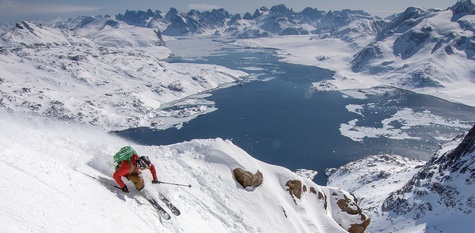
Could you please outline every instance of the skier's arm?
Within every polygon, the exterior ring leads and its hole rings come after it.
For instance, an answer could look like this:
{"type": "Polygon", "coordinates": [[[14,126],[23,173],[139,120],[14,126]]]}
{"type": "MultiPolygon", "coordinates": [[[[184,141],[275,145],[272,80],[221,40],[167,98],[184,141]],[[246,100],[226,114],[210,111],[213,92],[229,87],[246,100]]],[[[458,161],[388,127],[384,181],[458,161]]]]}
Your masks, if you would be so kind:
{"type": "Polygon", "coordinates": [[[121,188],[123,188],[126,186],[124,182],[122,181],[121,177],[126,175],[130,170],[131,169],[130,165],[127,161],[123,161],[119,166],[118,170],[115,171],[113,175],[114,180],[118,183],[121,188]]]}
{"type": "Polygon", "coordinates": [[[152,163],[149,169],[152,175],[153,179],[153,180],[157,180],[156,170],[154,165],[152,163]]]}

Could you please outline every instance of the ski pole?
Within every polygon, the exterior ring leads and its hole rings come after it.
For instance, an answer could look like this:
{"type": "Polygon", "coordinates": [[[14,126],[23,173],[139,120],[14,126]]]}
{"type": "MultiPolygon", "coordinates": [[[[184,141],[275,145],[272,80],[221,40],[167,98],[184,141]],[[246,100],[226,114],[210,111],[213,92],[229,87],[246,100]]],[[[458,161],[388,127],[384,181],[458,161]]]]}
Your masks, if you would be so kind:
{"type": "Polygon", "coordinates": [[[112,184],[108,182],[101,180],[98,178],[82,172],[81,173],[94,179],[104,184],[106,184],[110,186],[113,186],[114,188],[121,189],[121,190],[123,189],[118,186],[112,184]]]}
{"type": "Polygon", "coordinates": [[[185,186],[191,188],[192,187],[190,183],[189,185],[183,184],[171,183],[167,182],[159,181],[159,184],[166,184],[180,186],[185,186]]]}

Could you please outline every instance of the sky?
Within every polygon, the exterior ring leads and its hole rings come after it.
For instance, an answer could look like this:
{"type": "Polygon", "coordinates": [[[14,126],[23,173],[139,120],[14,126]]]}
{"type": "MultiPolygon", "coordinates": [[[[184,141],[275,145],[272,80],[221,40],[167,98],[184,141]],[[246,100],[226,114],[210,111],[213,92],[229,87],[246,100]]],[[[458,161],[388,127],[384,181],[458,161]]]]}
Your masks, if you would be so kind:
{"type": "Polygon", "coordinates": [[[455,4],[458,0],[349,0],[238,0],[135,0],[83,0],[79,1],[75,0],[0,0],[0,24],[10,23],[14,23],[25,20],[30,21],[51,20],[59,17],[64,18],[74,18],[78,16],[113,15],[123,13],[127,10],[159,10],[166,13],[172,6],[181,12],[187,12],[192,9],[203,11],[222,8],[231,13],[244,13],[248,12],[252,13],[257,9],[264,6],[269,8],[276,5],[283,4],[297,12],[301,11],[306,7],[310,7],[325,11],[334,10],[350,9],[355,10],[363,10],[373,15],[384,17],[394,13],[398,13],[404,11],[407,7],[414,6],[428,8],[438,8],[445,9],[455,4]]]}

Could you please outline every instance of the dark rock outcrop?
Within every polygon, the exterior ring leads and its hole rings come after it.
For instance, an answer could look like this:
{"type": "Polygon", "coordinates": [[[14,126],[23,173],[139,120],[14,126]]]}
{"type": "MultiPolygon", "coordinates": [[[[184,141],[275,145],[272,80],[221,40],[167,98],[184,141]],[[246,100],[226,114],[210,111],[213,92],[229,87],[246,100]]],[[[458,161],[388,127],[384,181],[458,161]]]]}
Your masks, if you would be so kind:
{"type": "Polygon", "coordinates": [[[351,233],[360,233],[364,232],[367,227],[368,227],[370,223],[370,219],[367,218],[360,208],[356,203],[356,200],[348,198],[345,194],[341,200],[340,198],[337,202],[338,207],[339,206],[342,211],[347,213],[350,215],[359,215],[362,221],[362,223],[356,224],[351,224],[351,228],[347,230],[351,233]]]}
{"type": "Polygon", "coordinates": [[[438,209],[445,209],[450,210],[451,216],[461,215],[461,216],[475,212],[475,205],[473,205],[473,192],[471,192],[475,186],[475,125],[463,138],[459,137],[450,143],[461,142],[454,149],[442,154],[437,154],[415,175],[408,182],[404,187],[390,194],[383,204],[382,210],[394,213],[397,215],[406,215],[418,219],[429,215],[435,215],[434,211],[438,209]]]}
{"type": "Polygon", "coordinates": [[[253,187],[254,188],[260,186],[263,182],[263,174],[258,170],[254,175],[250,172],[240,168],[237,168],[232,171],[237,182],[240,184],[245,188],[249,187],[253,187]]]}
{"type": "Polygon", "coordinates": [[[296,197],[299,199],[301,198],[303,190],[302,189],[302,182],[298,180],[290,180],[286,182],[287,190],[292,197],[296,197]]]}
{"type": "Polygon", "coordinates": [[[287,186],[287,190],[292,198],[295,204],[298,205],[297,199],[302,199],[304,195],[308,190],[310,194],[309,198],[317,198],[319,202],[323,203],[323,207],[326,211],[330,201],[334,207],[336,205],[342,210],[340,211],[333,211],[333,218],[344,228],[351,233],[363,233],[370,224],[370,219],[363,213],[362,209],[358,206],[356,198],[347,192],[337,189],[329,196],[322,190],[320,188],[311,186],[309,188],[299,180],[288,180],[285,185],[287,186]],[[352,219],[358,219],[357,221],[350,224],[338,221],[337,219],[343,219],[348,218],[348,216],[357,216],[355,217],[350,217],[352,219]]]}

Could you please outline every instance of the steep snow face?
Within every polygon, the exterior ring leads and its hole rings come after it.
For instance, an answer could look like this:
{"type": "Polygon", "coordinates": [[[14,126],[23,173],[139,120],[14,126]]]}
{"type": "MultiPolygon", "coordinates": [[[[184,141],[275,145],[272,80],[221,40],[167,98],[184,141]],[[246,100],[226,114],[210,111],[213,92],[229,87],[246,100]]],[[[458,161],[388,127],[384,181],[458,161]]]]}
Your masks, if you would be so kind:
{"type": "Polygon", "coordinates": [[[1,92],[0,107],[16,112],[24,112],[98,125],[108,130],[118,130],[143,126],[148,127],[171,127],[161,119],[179,113],[178,118],[185,121],[214,109],[210,104],[197,102],[184,113],[164,111],[159,108],[164,104],[241,80],[248,75],[244,72],[234,71],[221,66],[192,64],[169,63],[162,60],[172,53],[167,47],[155,46],[159,39],[156,33],[152,29],[124,27],[106,28],[98,32],[84,28],[80,31],[84,36],[68,31],[42,26],[32,23],[23,22],[1,36],[7,44],[0,49],[0,68],[2,72],[0,79],[1,92]]]}
{"type": "Polygon", "coordinates": [[[373,156],[350,163],[337,169],[330,169],[326,172],[329,176],[328,185],[341,187],[351,192],[360,200],[359,205],[371,218],[371,224],[367,230],[371,232],[410,232],[414,233],[431,232],[464,232],[475,227],[473,220],[475,216],[474,193],[475,128],[474,126],[465,136],[461,136],[446,144],[438,151],[430,161],[426,163],[421,161],[413,160],[394,155],[381,155],[373,156]]]}
{"type": "Polygon", "coordinates": [[[387,219],[386,214],[381,211],[381,206],[390,193],[403,187],[410,178],[419,171],[425,162],[418,160],[410,159],[396,155],[382,154],[380,155],[373,155],[357,161],[349,163],[339,168],[335,168],[327,169],[328,181],[327,186],[341,187],[353,194],[358,200],[358,204],[371,219],[371,223],[367,230],[369,232],[388,231],[386,223],[387,219]]]}
{"type": "Polygon", "coordinates": [[[330,232],[346,232],[354,224],[362,222],[363,215],[355,214],[359,209],[350,193],[336,188],[322,187],[284,168],[271,165],[258,161],[229,141],[219,139],[195,140],[168,146],[146,146],[132,145],[140,155],[148,155],[156,166],[159,180],[183,184],[191,184],[192,188],[167,185],[151,185],[151,175],[145,170],[143,174],[147,190],[156,198],[161,191],[180,209],[182,214],[168,221],[160,219],[153,207],[134,189],[132,183],[124,179],[132,193],[125,194],[110,185],[115,183],[111,177],[114,167],[112,156],[120,147],[132,144],[98,129],[33,117],[25,119],[19,115],[11,116],[1,112],[0,123],[0,145],[3,149],[0,153],[1,182],[0,189],[1,193],[0,232],[95,232],[100,225],[103,232],[330,232]],[[264,183],[257,188],[245,189],[234,179],[232,170],[237,167],[254,172],[258,170],[263,173],[264,183]],[[290,180],[300,181],[304,187],[299,200],[296,196],[297,190],[289,192],[285,182],[290,180]],[[93,175],[103,182],[95,180],[85,174],[93,175]]]}
{"type": "Polygon", "coordinates": [[[457,224],[463,223],[464,227],[469,227],[468,230],[475,226],[472,219],[475,215],[475,194],[473,191],[475,188],[475,126],[465,136],[464,138],[460,137],[446,147],[451,147],[454,149],[445,149],[437,154],[403,187],[390,195],[385,201],[382,207],[383,211],[410,219],[414,219],[418,222],[427,222],[427,229],[436,230],[443,232],[450,232],[457,228],[457,224]]]}

